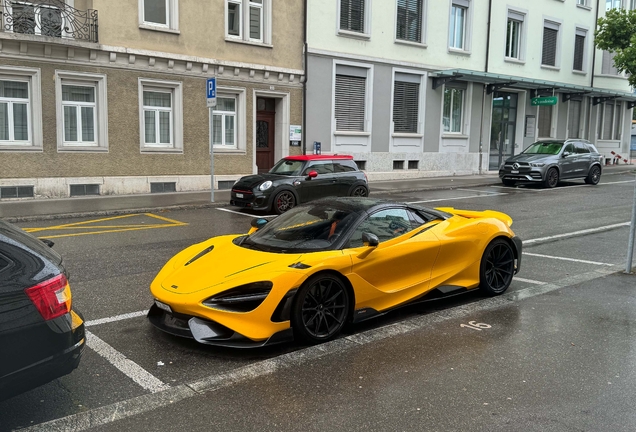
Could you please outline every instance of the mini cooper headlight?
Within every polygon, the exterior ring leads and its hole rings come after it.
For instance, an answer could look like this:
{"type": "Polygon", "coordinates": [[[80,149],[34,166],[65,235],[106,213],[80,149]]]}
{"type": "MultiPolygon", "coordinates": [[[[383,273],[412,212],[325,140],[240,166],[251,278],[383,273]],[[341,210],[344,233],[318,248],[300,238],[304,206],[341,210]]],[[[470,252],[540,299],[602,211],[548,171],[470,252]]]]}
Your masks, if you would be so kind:
{"type": "Polygon", "coordinates": [[[264,191],[268,189],[272,186],[272,181],[268,181],[270,180],[264,182],[257,188],[261,191],[264,191]]]}
{"type": "Polygon", "coordinates": [[[546,164],[544,163],[530,163],[530,166],[533,167],[542,167],[546,164]]]}
{"type": "Polygon", "coordinates": [[[265,299],[269,294],[273,286],[272,282],[266,281],[260,281],[233,288],[208,298],[201,303],[206,306],[216,309],[224,310],[232,312],[249,312],[257,308],[265,299]]]}

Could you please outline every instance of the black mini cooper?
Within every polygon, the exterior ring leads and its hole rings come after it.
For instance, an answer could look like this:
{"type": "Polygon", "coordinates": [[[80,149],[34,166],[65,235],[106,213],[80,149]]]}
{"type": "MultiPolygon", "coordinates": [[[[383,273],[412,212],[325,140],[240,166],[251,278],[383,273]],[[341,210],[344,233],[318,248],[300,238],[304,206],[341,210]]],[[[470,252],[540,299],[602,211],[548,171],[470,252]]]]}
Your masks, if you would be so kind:
{"type": "Polygon", "coordinates": [[[312,200],[332,196],[368,196],[369,192],[367,178],[364,172],[360,171],[350,155],[299,155],[283,158],[267,173],[242,177],[232,187],[230,204],[235,206],[265,211],[271,210],[280,215],[298,204],[312,200]]]}

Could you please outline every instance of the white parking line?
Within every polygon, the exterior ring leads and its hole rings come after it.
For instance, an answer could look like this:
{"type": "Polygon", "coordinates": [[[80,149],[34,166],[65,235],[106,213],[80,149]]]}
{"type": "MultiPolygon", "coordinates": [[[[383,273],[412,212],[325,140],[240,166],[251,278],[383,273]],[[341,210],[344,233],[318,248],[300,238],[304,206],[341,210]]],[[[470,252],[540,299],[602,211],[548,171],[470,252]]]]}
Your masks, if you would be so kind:
{"type": "Polygon", "coordinates": [[[557,260],[569,261],[581,263],[588,264],[603,266],[613,266],[614,264],[605,263],[592,261],[583,260],[571,258],[560,257],[540,254],[533,253],[523,252],[523,255],[533,256],[536,257],[547,258],[557,260]]]}
{"type": "Polygon", "coordinates": [[[461,188],[459,188],[455,190],[461,191],[476,192],[481,193],[487,196],[487,195],[500,194],[497,192],[490,192],[482,190],[477,190],[461,188]]]}
{"type": "Polygon", "coordinates": [[[488,193],[490,194],[475,195],[458,197],[446,198],[426,200],[408,202],[405,204],[412,204],[432,202],[436,202],[454,200],[474,198],[478,198],[476,197],[482,198],[494,196],[507,195],[507,193],[488,193]]]}
{"type": "Polygon", "coordinates": [[[110,363],[144,389],[154,393],[168,389],[169,385],[165,384],[160,380],[148,372],[136,363],[126,357],[111,346],[90,332],[86,330],[87,346],[104,358],[110,363]]]}
{"type": "Polygon", "coordinates": [[[579,236],[594,233],[606,231],[625,226],[629,226],[631,222],[620,223],[594,228],[577,231],[550,236],[545,237],[526,240],[522,241],[524,245],[537,244],[552,241],[557,239],[564,238],[579,236]]]}
{"type": "Polygon", "coordinates": [[[632,183],[636,181],[636,180],[628,180],[624,181],[608,182],[606,182],[597,184],[601,186],[606,185],[620,184],[627,183],[632,183]]]}
{"type": "Polygon", "coordinates": [[[253,218],[265,218],[274,217],[277,215],[265,215],[263,216],[240,212],[223,208],[217,208],[217,210],[236,214],[253,218]]]}
{"type": "Polygon", "coordinates": [[[110,317],[87,321],[83,324],[87,327],[114,322],[122,320],[134,318],[142,316],[146,316],[149,310],[143,310],[141,311],[133,312],[110,317]]]}
{"type": "Polygon", "coordinates": [[[521,278],[516,276],[515,275],[514,280],[521,282],[533,284],[538,285],[543,285],[547,283],[545,282],[543,282],[529,279],[521,278]]]}

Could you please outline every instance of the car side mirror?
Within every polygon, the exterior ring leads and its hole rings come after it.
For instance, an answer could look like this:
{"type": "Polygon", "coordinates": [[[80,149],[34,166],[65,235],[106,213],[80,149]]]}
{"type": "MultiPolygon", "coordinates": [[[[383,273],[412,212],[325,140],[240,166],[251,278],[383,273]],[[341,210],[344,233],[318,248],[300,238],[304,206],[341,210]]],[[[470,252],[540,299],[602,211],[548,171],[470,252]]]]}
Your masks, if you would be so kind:
{"type": "Polygon", "coordinates": [[[564,152],[563,151],[562,157],[564,158],[570,155],[570,152],[566,152],[568,151],[564,152]]]}
{"type": "Polygon", "coordinates": [[[318,174],[317,171],[313,170],[311,171],[310,171],[307,175],[309,179],[317,177],[318,174]]]}
{"type": "Polygon", "coordinates": [[[379,244],[379,240],[377,236],[373,234],[364,232],[362,235],[362,240],[364,245],[368,247],[377,247],[379,244]]]}
{"type": "Polygon", "coordinates": [[[268,223],[268,220],[263,218],[255,218],[251,220],[251,228],[247,234],[251,234],[256,231],[260,229],[268,223]]]}

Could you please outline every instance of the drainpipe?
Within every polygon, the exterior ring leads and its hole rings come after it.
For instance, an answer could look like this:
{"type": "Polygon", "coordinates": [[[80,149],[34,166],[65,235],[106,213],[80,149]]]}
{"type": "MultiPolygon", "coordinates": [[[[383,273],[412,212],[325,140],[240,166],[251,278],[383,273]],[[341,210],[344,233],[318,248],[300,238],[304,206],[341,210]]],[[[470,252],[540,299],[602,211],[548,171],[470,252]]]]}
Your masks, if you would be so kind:
{"type": "Polygon", "coordinates": [[[303,5],[304,9],[303,38],[303,60],[304,78],[302,94],[303,95],[302,112],[302,153],[306,155],[306,142],[307,138],[306,121],[307,95],[307,89],[306,91],[308,76],[307,64],[308,56],[307,29],[307,16],[308,0],[304,0],[303,5]]]}
{"type": "MultiPolygon", "coordinates": [[[[479,175],[483,174],[483,170],[482,166],[483,162],[483,128],[485,112],[486,94],[487,96],[486,89],[488,85],[484,84],[482,98],[482,105],[480,125],[479,153],[479,175]]],[[[485,70],[486,74],[488,72],[489,60],[489,53],[490,33],[492,10],[492,0],[489,0],[488,12],[487,33],[486,49],[485,70]]]]}

